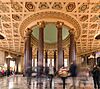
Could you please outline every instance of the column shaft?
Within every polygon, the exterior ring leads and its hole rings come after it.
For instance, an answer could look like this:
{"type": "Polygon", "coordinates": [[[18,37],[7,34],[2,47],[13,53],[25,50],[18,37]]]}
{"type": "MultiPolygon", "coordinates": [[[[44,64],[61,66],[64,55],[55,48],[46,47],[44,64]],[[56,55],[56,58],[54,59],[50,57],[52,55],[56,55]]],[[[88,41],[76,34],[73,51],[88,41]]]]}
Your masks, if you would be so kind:
{"type": "Polygon", "coordinates": [[[45,67],[47,67],[47,63],[48,57],[48,53],[49,52],[45,51],[45,67]]]}
{"type": "Polygon", "coordinates": [[[38,65],[43,66],[43,62],[44,54],[44,36],[43,38],[44,34],[43,32],[45,32],[43,30],[45,29],[41,28],[39,30],[39,37],[38,50],[38,65]]]}
{"type": "Polygon", "coordinates": [[[57,33],[58,31],[57,36],[58,40],[57,41],[57,45],[58,47],[57,46],[58,50],[58,69],[63,66],[63,55],[62,42],[62,23],[61,22],[57,22],[57,33]]]}
{"type": "Polygon", "coordinates": [[[72,32],[70,32],[70,41],[69,54],[69,64],[74,61],[76,61],[76,43],[74,37],[74,33],[72,32]]]}
{"type": "Polygon", "coordinates": [[[54,50],[54,69],[56,72],[56,50],[54,50]]]}
{"type": "Polygon", "coordinates": [[[10,58],[7,58],[6,60],[7,66],[7,70],[10,69],[10,58]]]}
{"type": "Polygon", "coordinates": [[[43,64],[44,54],[44,25],[45,25],[43,21],[38,23],[39,27],[39,36],[38,49],[38,66],[42,66],[43,68],[43,64]]]}
{"type": "Polygon", "coordinates": [[[31,45],[31,30],[29,29],[26,30],[25,39],[25,43],[24,56],[24,64],[25,70],[24,71],[26,76],[26,72],[29,68],[32,69],[32,59],[31,55],[32,57],[31,52],[32,54],[31,45]]]}

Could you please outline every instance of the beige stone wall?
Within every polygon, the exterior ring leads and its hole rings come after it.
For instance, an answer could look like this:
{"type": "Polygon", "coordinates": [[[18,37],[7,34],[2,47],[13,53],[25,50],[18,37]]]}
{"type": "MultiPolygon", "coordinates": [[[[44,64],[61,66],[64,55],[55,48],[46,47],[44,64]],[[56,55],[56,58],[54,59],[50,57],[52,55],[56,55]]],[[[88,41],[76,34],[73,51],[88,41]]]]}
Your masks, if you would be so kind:
{"type": "Polygon", "coordinates": [[[0,65],[4,65],[5,61],[5,52],[4,51],[0,51],[0,65]]]}
{"type": "Polygon", "coordinates": [[[24,67],[24,58],[25,57],[21,56],[18,67],[18,72],[22,72],[21,73],[23,72],[23,67],[24,69],[23,65],[24,67]]]}

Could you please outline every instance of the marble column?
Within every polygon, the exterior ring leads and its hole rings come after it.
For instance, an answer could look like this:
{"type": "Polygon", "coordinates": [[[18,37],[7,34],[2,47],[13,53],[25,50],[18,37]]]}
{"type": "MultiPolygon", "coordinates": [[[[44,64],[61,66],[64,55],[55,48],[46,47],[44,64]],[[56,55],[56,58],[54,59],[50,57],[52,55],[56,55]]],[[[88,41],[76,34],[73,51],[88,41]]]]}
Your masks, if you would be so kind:
{"type": "Polygon", "coordinates": [[[48,58],[48,51],[46,49],[45,54],[45,67],[47,67],[47,66],[48,60],[47,62],[48,58]]]}
{"type": "Polygon", "coordinates": [[[44,54],[44,30],[45,24],[43,20],[42,22],[38,22],[39,28],[39,36],[38,49],[38,66],[42,66],[43,68],[43,64],[44,54]]]}
{"type": "Polygon", "coordinates": [[[85,65],[87,65],[87,55],[85,53],[84,58],[85,65]]]}
{"type": "Polygon", "coordinates": [[[27,69],[30,69],[28,68],[32,69],[32,56],[31,58],[32,54],[31,56],[32,51],[31,48],[32,50],[31,45],[31,34],[32,30],[28,28],[29,29],[26,29],[25,37],[24,41],[25,39],[25,43],[24,56],[24,68],[25,70],[24,71],[25,77],[27,73],[26,74],[27,69]]]}
{"type": "Polygon", "coordinates": [[[37,52],[37,64],[36,64],[38,67],[38,49],[37,52]]]}
{"type": "Polygon", "coordinates": [[[54,68],[55,70],[53,71],[56,71],[56,50],[54,50],[54,68]]]}
{"type": "Polygon", "coordinates": [[[69,31],[70,35],[70,40],[69,53],[69,64],[74,61],[75,63],[76,61],[76,44],[74,36],[74,29],[72,29],[69,31]]]}
{"type": "Polygon", "coordinates": [[[62,67],[63,65],[63,54],[62,41],[62,27],[63,23],[58,21],[56,26],[57,28],[57,43],[58,55],[58,69],[62,67]]]}
{"type": "Polygon", "coordinates": [[[16,66],[16,73],[18,73],[18,66],[20,58],[18,55],[15,62],[16,66]]]}
{"type": "Polygon", "coordinates": [[[64,49],[63,51],[63,67],[64,65],[64,49]]]}
{"type": "Polygon", "coordinates": [[[6,61],[7,67],[7,71],[9,69],[10,71],[10,58],[7,58],[6,61]]]}

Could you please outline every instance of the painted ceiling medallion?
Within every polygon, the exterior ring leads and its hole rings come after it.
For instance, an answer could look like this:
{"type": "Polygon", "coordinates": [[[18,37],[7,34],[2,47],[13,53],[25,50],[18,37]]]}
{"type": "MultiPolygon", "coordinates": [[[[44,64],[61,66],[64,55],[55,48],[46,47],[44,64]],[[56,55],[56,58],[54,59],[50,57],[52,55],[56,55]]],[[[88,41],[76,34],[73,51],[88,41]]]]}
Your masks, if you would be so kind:
{"type": "Polygon", "coordinates": [[[75,2],[71,2],[67,4],[69,5],[66,6],[66,11],[68,12],[72,12],[76,7],[75,2]]]}
{"type": "Polygon", "coordinates": [[[63,8],[61,2],[55,2],[52,7],[54,9],[58,9],[59,10],[63,8]]]}
{"type": "Polygon", "coordinates": [[[33,3],[31,2],[26,2],[25,5],[26,9],[31,12],[35,10],[35,7],[33,3]]]}
{"type": "Polygon", "coordinates": [[[88,19],[88,15],[84,15],[80,18],[80,22],[81,20],[82,22],[87,20],[88,19]]]}
{"type": "Polygon", "coordinates": [[[48,2],[40,2],[39,7],[38,8],[42,10],[43,9],[48,9],[49,7],[47,3],[48,2]]]}
{"type": "Polygon", "coordinates": [[[79,8],[79,12],[85,12],[88,8],[89,10],[88,4],[82,4],[79,8]]]}

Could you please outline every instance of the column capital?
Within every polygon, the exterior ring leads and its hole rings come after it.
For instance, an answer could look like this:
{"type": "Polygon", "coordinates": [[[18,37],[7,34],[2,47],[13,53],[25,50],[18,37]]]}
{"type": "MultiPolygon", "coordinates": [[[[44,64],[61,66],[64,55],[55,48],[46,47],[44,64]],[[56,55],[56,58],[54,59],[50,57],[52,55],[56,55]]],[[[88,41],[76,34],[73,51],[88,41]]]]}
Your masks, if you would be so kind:
{"type": "Polygon", "coordinates": [[[74,28],[72,28],[69,30],[69,34],[70,33],[74,34],[75,33],[74,28]]]}
{"type": "Polygon", "coordinates": [[[37,23],[39,26],[39,28],[44,28],[45,26],[45,22],[43,21],[38,22],[37,23]]]}
{"type": "Polygon", "coordinates": [[[57,21],[56,26],[59,30],[59,27],[61,29],[64,23],[59,21],[57,21]]]}
{"type": "Polygon", "coordinates": [[[33,31],[29,28],[28,27],[25,31],[25,37],[24,35],[25,38],[30,36],[32,32],[33,31]]]}

